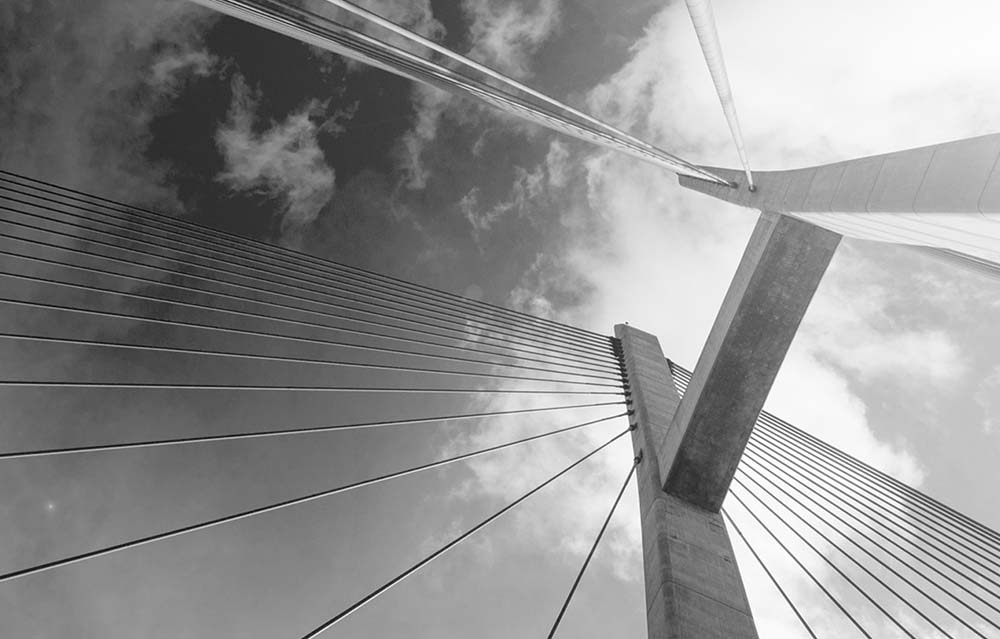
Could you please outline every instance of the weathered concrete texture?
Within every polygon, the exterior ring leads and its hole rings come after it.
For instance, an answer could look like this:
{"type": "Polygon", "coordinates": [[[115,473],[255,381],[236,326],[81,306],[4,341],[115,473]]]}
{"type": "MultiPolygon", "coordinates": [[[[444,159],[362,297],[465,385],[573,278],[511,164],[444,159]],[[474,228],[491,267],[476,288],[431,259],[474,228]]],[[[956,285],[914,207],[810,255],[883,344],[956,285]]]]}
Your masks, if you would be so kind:
{"type": "Polygon", "coordinates": [[[764,212],[754,231],[693,374],[692,380],[658,451],[666,492],[705,510],[718,513],[755,422],[803,316],[839,242],[840,235],[792,218],[764,212]],[[670,459],[670,466],[661,465],[670,459]]]}
{"type": "Polygon", "coordinates": [[[757,639],[755,627],[724,523],[720,515],[693,506],[663,492],[660,468],[670,464],[657,454],[680,401],[665,358],[655,337],[626,325],[615,326],[630,386],[634,421],[639,427],[632,433],[635,452],[643,451],[643,460],[637,471],[644,553],[648,635],[650,639],[757,639]]]}
{"type": "MultiPolygon", "coordinates": [[[[631,395],[631,407],[634,412],[633,422],[643,426],[632,433],[635,450],[645,450],[646,459],[639,469],[640,474],[655,466],[659,477],[661,473],[658,450],[666,436],[666,432],[679,405],[680,397],[673,382],[672,375],[656,337],[625,325],[617,325],[615,329],[616,337],[620,340],[621,356],[625,364],[631,395]]],[[[663,484],[658,484],[656,488],[658,493],[663,484]]]]}
{"type": "Polygon", "coordinates": [[[646,511],[643,522],[643,541],[646,560],[646,592],[648,633],[650,639],[757,639],[757,633],[727,531],[720,514],[702,510],[679,499],[661,492],[646,511]]]}

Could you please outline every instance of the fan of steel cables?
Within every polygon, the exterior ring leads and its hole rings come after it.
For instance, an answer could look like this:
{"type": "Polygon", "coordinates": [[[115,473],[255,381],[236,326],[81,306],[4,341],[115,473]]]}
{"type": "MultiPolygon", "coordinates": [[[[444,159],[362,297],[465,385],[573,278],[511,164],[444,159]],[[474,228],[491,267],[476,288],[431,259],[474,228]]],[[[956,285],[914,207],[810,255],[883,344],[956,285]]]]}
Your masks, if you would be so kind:
{"type": "MultiPolygon", "coordinates": [[[[612,445],[629,431],[625,402],[628,392],[609,337],[242,237],[12,173],[0,172],[0,341],[4,362],[0,392],[34,393],[40,401],[55,402],[70,392],[94,409],[134,402],[147,412],[166,405],[153,395],[166,394],[181,406],[207,394],[225,395],[231,405],[250,395],[327,395],[339,401],[333,405],[393,403],[411,414],[389,419],[317,423],[252,424],[230,431],[207,426],[196,433],[118,433],[119,439],[100,440],[70,422],[62,430],[28,436],[36,445],[0,450],[0,464],[29,459],[37,463],[74,457],[112,466],[119,451],[210,446],[251,439],[266,443],[309,435],[337,436],[348,431],[413,427],[422,424],[475,425],[498,419],[532,419],[552,425],[533,434],[417,463],[317,490],[116,541],[94,540],[86,550],[0,568],[0,584],[126,553],[200,531],[226,535],[226,526],[485,456],[582,431],[611,427],[611,433],[595,433],[602,442],[437,549],[325,620],[303,636],[317,636],[612,445]],[[507,409],[481,398],[525,398],[507,409]]],[[[611,516],[613,506],[551,629],[553,636],[611,516]]],[[[616,507],[635,468],[633,463],[613,503],[616,507]]]]}

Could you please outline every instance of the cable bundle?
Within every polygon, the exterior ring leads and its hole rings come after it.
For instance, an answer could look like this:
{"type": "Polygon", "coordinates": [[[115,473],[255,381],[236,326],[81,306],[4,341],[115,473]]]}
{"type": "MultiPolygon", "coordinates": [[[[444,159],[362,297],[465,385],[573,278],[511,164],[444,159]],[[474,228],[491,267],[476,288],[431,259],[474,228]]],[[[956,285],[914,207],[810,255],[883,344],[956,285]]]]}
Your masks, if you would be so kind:
{"type": "Polygon", "coordinates": [[[729,184],[725,180],[696,165],[526,86],[469,58],[453,52],[401,26],[346,0],[325,0],[328,4],[340,10],[343,17],[337,19],[279,0],[193,0],[204,6],[323,49],[352,58],[408,79],[472,98],[505,112],[574,137],[631,155],[678,173],[720,184],[729,184]],[[413,47],[413,51],[396,46],[389,40],[401,38],[413,47]],[[447,62],[437,62],[432,59],[435,54],[448,58],[447,62]]]}
{"type": "MultiPolygon", "coordinates": [[[[754,528],[760,538],[777,545],[785,556],[806,576],[822,599],[847,620],[860,636],[875,637],[886,623],[906,637],[1000,637],[1000,534],[768,413],[761,412],[729,493],[739,508],[726,514],[740,538],[750,543],[742,531],[754,528]],[[820,575],[809,564],[823,566],[830,572],[820,575]]],[[[809,589],[794,593],[779,583],[773,566],[767,566],[753,546],[749,549],[812,637],[818,636],[794,602],[803,603],[809,589]]],[[[672,362],[671,368],[681,393],[690,380],[690,373],[672,362]]]]}
{"type": "MultiPolygon", "coordinates": [[[[28,361],[44,359],[35,353],[84,348],[145,357],[142,366],[115,367],[112,375],[89,363],[0,379],[0,387],[41,389],[51,396],[70,389],[128,394],[164,391],[182,393],[336,393],[349,401],[363,393],[430,397],[443,394],[469,399],[514,394],[550,399],[551,404],[512,409],[459,412],[405,418],[247,430],[235,432],[0,451],[0,460],[102,454],[124,450],[280,437],[439,422],[472,422],[490,417],[561,413],[574,424],[326,489],[27,566],[0,568],[0,583],[7,582],[319,500],[593,426],[623,421],[627,387],[609,337],[234,235],[8,172],[0,172],[0,308],[0,345],[28,361]],[[332,370],[349,380],[372,369],[392,375],[384,383],[326,383],[322,378],[332,370]],[[263,383],[243,380],[250,362],[286,367],[263,383]],[[189,362],[182,381],[156,364],[168,355],[189,362]],[[235,380],[206,380],[199,362],[224,363],[221,373],[235,380]],[[311,383],[281,382],[285,375],[311,383]]],[[[306,635],[315,637],[624,436],[623,430],[306,635]]]]}

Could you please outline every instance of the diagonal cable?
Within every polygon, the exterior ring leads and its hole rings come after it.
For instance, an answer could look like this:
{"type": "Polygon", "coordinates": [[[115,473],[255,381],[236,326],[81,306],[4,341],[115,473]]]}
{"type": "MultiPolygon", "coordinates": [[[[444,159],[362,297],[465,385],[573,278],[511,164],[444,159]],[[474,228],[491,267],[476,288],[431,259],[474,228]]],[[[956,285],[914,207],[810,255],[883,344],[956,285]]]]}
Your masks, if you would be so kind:
{"type": "MultiPolygon", "coordinates": [[[[729,493],[757,523],[779,546],[796,564],[806,575],[858,630],[866,639],[874,639],[871,635],[839,600],[823,584],[781,540],[742,499],[731,487],[729,493]]],[[[813,548],[827,563],[832,563],[821,552],[813,548]]],[[[786,527],[792,528],[782,520],[786,527]]]]}
{"type": "Polygon", "coordinates": [[[169,346],[159,346],[102,340],[89,340],[69,338],[6,333],[0,332],[0,343],[4,340],[23,342],[45,343],[149,352],[195,355],[244,360],[251,360],[377,370],[477,378],[541,382],[609,388],[621,388],[621,383],[603,383],[569,379],[537,377],[525,375],[434,369],[429,368],[339,360],[328,360],[302,357],[271,355],[169,346]]]}
{"type": "Polygon", "coordinates": [[[899,499],[919,514],[923,525],[933,525],[936,529],[963,535],[962,545],[968,548],[974,547],[986,553],[993,554],[992,558],[977,552],[984,559],[995,561],[1000,547],[997,543],[998,533],[940,502],[820,440],[771,415],[763,414],[761,423],[768,429],[762,432],[779,434],[791,441],[803,443],[812,451],[831,464],[832,468],[842,468],[850,471],[865,481],[886,499],[888,507],[895,509],[894,499],[899,499]]]}
{"type": "MultiPolygon", "coordinates": [[[[442,301],[465,312],[471,312],[545,329],[562,332],[568,336],[598,344],[609,344],[609,337],[572,326],[494,305],[356,267],[327,260],[279,246],[224,232],[213,228],[37,179],[0,170],[0,182],[34,190],[102,210],[91,208],[91,212],[126,223],[137,223],[179,237],[183,241],[219,250],[224,247],[233,252],[226,255],[260,260],[269,267],[279,268],[294,264],[301,270],[337,277],[367,285],[375,283],[398,297],[416,300],[442,301]]],[[[68,206],[74,205],[31,193],[32,197],[68,206]]],[[[259,269],[261,264],[251,262],[251,268],[259,269]]]]}
{"type": "MultiPolygon", "coordinates": [[[[764,491],[772,499],[782,504],[787,511],[798,519],[860,568],[903,603],[936,629],[947,636],[951,636],[919,609],[880,579],[853,556],[840,547],[813,525],[806,520],[796,511],[791,509],[786,500],[790,500],[835,530],[849,542],[874,560],[883,568],[887,570],[913,590],[921,595],[972,632],[981,637],[985,636],[979,630],[957,615],[948,606],[944,606],[940,602],[879,558],[844,532],[843,526],[859,534],[876,547],[941,590],[947,595],[991,625],[996,626],[989,618],[960,598],[955,596],[949,589],[945,589],[899,557],[865,534],[812,497],[807,495],[800,481],[783,480],[786,484],[838,522],[839,526],[832,525],[827,516],[820,515],[789,493],[770,476],[766,478],[770,485],[780,491],[783,497],[778,497],[745,472],[749,469],[761,477],[765,476],[764,472],[758,467],[755,456],[756,444],[761,438],[770,439],[770,431],[773,424],[779,423],[783,429],[799,433],[803,436],[806,448],[802,448],[802,443],[796,444],[800,447],[792,451],[795,459],[807,459],[815,452],[810,450],[812,443],[818,443],[835,452],[842,458],[841,466],[844,460],[853,460],[849,456],[827,445],[763,411],[759,418],[743,463],[738,472],[764,491]]],[[[670,362],[675,382],[682,393],[691,377],[690,372],[670,362]]],[[[994,607],[980,597],[940,571],[935,572],[990,608],[994,607]]],[[[757,500],[770,512],[777,517],[808,545],[806,539],[786,522],[757,495],[751,492],[757,500]]],[[[927,563],[909,551],[890,540],[891,543],[911,557],[920,561],[922,565],[930,567],[927,563]]],[[[889,539],[866,522],[867,527],[884,539],[889,539]]],[[[849,500],[842,498],[837,494],[838,500],[849,504],[858,500],[849,500]]],[[[745,487],[737,476],[734,480],[740,487],[745,487]]],[[[824,492],[828,492],[832,495],[836,492],[827,488],[824,492]]],[[[829,563],[829,559],[824,556],[823,559],[829,563]]],[[[879,605],[870,599],[871,604],[879,605]]],[[[858,510],[857,505],[851,510],[858,510]]],[[[844,507],[839,507],[845,512],[844,507]]]]}
{"type": "Polygon", "coordinates": [[[6,452],[0,452],[0,460],[35,458],[61,455],[152,448],[190,444],[268,438],[339,431],[441,422],[460,421],[492,417],[621,405],[626,402],[600,402],[595,403],[498,411],[493,411],[407,419],[375,421],[274,430],[258,431],[149,440],[122,443],[90,445],[6,452]]]}
{"type": "Polygon", "coordinates": [[[467,539],[524,501],[576,467],[632,430],[631,428],[623,431],[535,487],[517,499],[480,522],[448,543],[365,596],[303,636],[303,639],[311,639],[321,634],[378,597],[417,571],[467,539]]]}
{"type": "Polygon", "coordinates": [[[721,514],[733,528],[758,564],[763,570],[810,636],[814,639],[818,639],[810,626],[779,582],[736,523],[723,508],[721,514]]]}
{"type": "Polygon", "coordinates": [[[132,390],[243,391],[264,392],[268,391],[291,392],[339,392],[360,393],[449,394],[477,393],[484,394],[531,394],[574,395],[624,395],[624,391],[587,391],[540,389],[481,388],[392,387],[296,385],[224,384],[168,383],[96,382],[30,380],[0,380],[0,387],[27,388],[60,388],[113,390],[117,389],[132,390]]]}
{"type": "Polygon", "coordinates": [[[755,187],[747,155],[733,95],[729,80],[721,45],[710,0],[685,0],[700,45],[735,145],[739,159],[746,175],[748,188],[753,192],[755,187]]]}
{"type": "MultiPolygon", "coordinates": [[[[1000,548],[1000,533],[935,499],[911,487],[889,475],[834,447],[820,439],[763,410],[754,429],[755,435],[771,437],[803,447],[801,451],[806,452],[843,476],[848,472],[878,493],[880,502],[886,507],[920,519],[917,525],[923,527],[932,526],[946,534],[959,534],[961,538],[951,538],[953,543],[957,543],[987,561],[996,562],[1000,548]],[[912,510],[908,511],[902,510],[894,503],[898,498],[912,510]]],[[[690,372],[668,359],[675,383],[682,393],[691,376],[690,372]]]]}
{"type": "MultiPolygon", "coordinates": [[[[336,285],[304,279],[305,274],[288,276],[305,283],[288,284],[242,265],[214,257],[208,257],[190,250],[190,245],[182,248],[157,244],[147,236],[140,239],[138,232],[126,229],[130,234],[102,230],[80,223],[70,223],[46,215],[0,205],[1,209],[44,222],[119,239],[112,241],[31,225],[8,218],[2,221],[7,225],[87,243],[156,260],[168,259],[177,265],[193,267],[212,274],[208,276],[141,263],[100,253],[5,233],[3,237],[69,253],[81,254],[136,267],[175,274],[191,279],[223,284],[229,287],[264,293],[287,299],[382,317],[387,317],[413,324],[458,332],[467,338],[471,335],[544,351],[569,352],[585,359],[606,363],[612,358],[610,345],[586,346],[572,340],[552,335],[539,336],[537,332],[519,328],[515,330],[487,319],[475,318],[426,305],[420,306],[410,304],[402,307],[399,299],[376,297],[367,289],[356,290],[342,283],[336,285]],[[142,245],[213,262],[214,266],[136,248],[131,245],[142,245]],[[222,274],[259,284],[240,283],[221,278],[222,274]],[[276,285],[295,292],[278,291],[267,287],[276,285]],[[493,335],[497,330],[506,330],[505,334],[516,338],[493,335]],[[234,270],[234,266],[252,271],[250,275],[234,270]],[[355,306],[346,306],[347,303],[378,309],[373,311],[355,306]],[[319,295],[321,299],[303,295],[302,292],[319,295]],[[365,299],[358,299],[355,294],[364,295],[365,299]],[[131,246],[124,246],[123,239],[131,246]]],[[[84,216],[53,209],[49,212],[97,223],[84,216]]],[[[285,302],[282,307],[318,314],[326,314],[313,310],[289,305],[285,302]]],[[[15,199],[15,203],[40,208],[49,208],[15,199]]],[[[274,305],[275,303],[253,299],[256,303],[274,305]]]]}
{"type": "MultiPolygon", "coordinates": [[[[457,70],[438,64],[345,25],[297,7],[284,4],[247,2],[240,0],[194,0],[199,4],[312,45],[371,64],[398,75],[442,89],[471,96],[507,112],[561,132],[635,156],[676,172],[721,184],[729,184],[725,180],[689,162],[618,131],[608,131],[612,127],[596,128],[591,124],[568,117],[564,108],[556,112],[508,92],[471,78],[457,70]],[[328,28],[319,27],[315,22],[323,22],[328,28]]],[[[515,89],[508,80],[507,86],[515,89]]]]}
{"type": "MultiPolygon", "coordinates": [[[[784,510],[793,516],[854,564],[886,590],[945,636],[952,637],[916,605],[893,588],[854,555],[844,549],[795,510],[756,480],[741,469],[740,473],[771,499],[782,505],[784,510]]],[[[797,530],[782,517],[761,497],[745,485],[737,476],[733,481],[750,494],[769,512],[783,523],[829,565],[833,568],[889,620],[912,639],[917,639],[895,616],[891,614],[865,590],[859,586],[797,530]]],[[[938,601],[838,528],[832,527],[845,539],[867,555],[905,584],[982,638],[988,639],[966,621],[938,601]]],[[[799,506],[803,506],[801,502],[781,491],[799,506]]],[[[817,517],[814,511],[806,509],[813,517],[817,517]]]]}
{"type": "MultiPolygon", "coordinates": [[[[103,274],[116,278],[148,282],[167,288],[192,292],[325,318],[462,342],[477,343],[485,347],[501,348],[508,352],[549,359],[554,364],[569,362],[596,370],[605,370],[612,367],[612,358],[599,351],[586,348],[569,348],[563,344],[528,342],[493,335],[470,325],[423,314],[391,305],[365,302],[346,296],[320,294],[338,301],[328,301],[294,293],[286,293],[256,286],[237,283],[214,276],[198,275],[181,268],[172,268],[104,254],[96,251],[0,232],[0,237],[13,242],[123,265],[129,268],[151,271],[161,277],[143,277],[112,270],[63,261],[7,250],[3,254],[30,261],[60,265],[65,268],[103,274]],[[244,294],[238,294],[166,281],[163,275],[267,295],[340,311],[334,312],[283,302],[270,301],[244,294]],[[348,304],[358,303],[378,308],[372,311],[348,304]],[[422,326],[453,333],[445,334],[416,327],[422,326]],[[351,317],[347,312],[365,315],[366,319],[351,317]],[[405,323],[413,326],[389,323],[385,320],[405,323]],[[406,315],[414,315],[428,319],[414,319],[406,315]]],[[[105,246],[118,251],[142,255],[160,260],[168,259],[181,266],[192,266],[205,272],[213,272],[208,267],[138,250],[125,248],[116,244],[21,224],[8,219],[1,222],[10,226],[21,226],[66,238],[77,243],[105,246]]],[[[482,350],[499,355],[506,355],[498,352],[482,350]]],[[[367,332],[376,335],[386,334],[367,332]]]]}
{"type": "MultiPolygon", "coordinates": [[[[524,353],[537,358],[542,357],[554,365],[569,363],[596,372],[607,372],[614,369],[614,359],[599,352],[565,348],[559,345],[533,350],[480,342],[480,334],[391,314],[386,311],[408,313],[389,305],[378,311],[370,311],[343,304],[328,302],[307,297],[287,294],[194,274],[184,270],[138,263],[134,261],[35,239],[0,233],[0,237],[16,242],[121,264],[126,266],[179,277],[301,300],[316,305],[340,310],[453,331],[459,335],[448,335],[372,320],[359,320],[348,315],[259,299],[255,297],[190,286],[166,281],[161,277],[145,277],[102,268],[42,257],[4,249],[0,253],[26,261],[54,265],[66,269],[108,276],[118,279],[149,283],[164,288],[209,295],[272,308],[276,308],[343,321],[381,327],[404,332],[415,333],[462,342],[480,343],[484,346],[500,348],[512,353],[524,353]]],[[[312,322],[313,325],[366,335],[396,339],[400,338],[389,334],[312,322]]],[[[101,244],[129,252],[137,252],[89,238],[85,239],[72,235],[62,234],[75,242],[101,244]]],[[[486,353],[510,357],[507,353],[480,349],[486,353]]],[[[6,225],[21,225],[10,220],[1,220],[6,225]]],[[[170,259],[156,254],[156,259],[170,259]]],[[[423,340],[424,343],[439,344],[423,340]]],[[[345,300],[355,301],[352,297],[345,300]]]]}
{"type": "Polygon", "coordinates": [[[751,458],[759,454],[773,469],[779,469],[798,483],[806,485],[826,502],[845,512],[855,513],[858,521],[899,549],[912,555],[911,551],[899,545],[894,539],[900,539],[938,563],[987,591],[994,597],[1000,599],[1000,583],[968,562],[974,563],[990,572],[997,573],[967,554],[959,556],[949,550],[949,542],[920,527],[898,523],[901,518],[881,503],[877,495],[862,485],[853,484],[808,461],[809,452],[801,453],[799,459],[789,456],[766,439],[759,437],[751,437],[747,452],[751,458]],[[993,587],[992,591],[969,576],[974,575],[990,583],[993,587]],[[859,495],[854,498],[844,498],[841,493],[859,495]],[[928,551],[924,544],[918,544],[914,538],[923,542],[935,552],[928,551]],[[886,536],[881,530],[888,531],[893,537],[886,536]],[[869,504],[880,504],[876,508],[869,504]],[[934,553],[945,556],[946,560],[934,553]],[[931,542],[924,542],[928,537],[931,542]]]}
{"type": "Polygon", "coordinates": [[[562,619],[572,600],[574,595],[605,532],[626,489],[634,474],[637,467],[641,461],[641,456],[636,456],[625,480],[622,485],[577,575],[546,639],[552,639],[555,635],[562,619]]]}
{"type": "MultiPolygon", "coordinates": [[[[456,456],[326,490],[198,523],[68,557],[0,574],[0,583],[74,564],[205,529],[321,499],[353,490],[483,455],[622,417],[628,413],[624,413],[582,423],[456,456]]],[[[625,430],[616,439],[629,431],[625,430]]]]}
{"type": "MultiPolygon", "coordinates": [[[[303,336],[233,327],[218,323],[195,322],[173,319],[167,320],[148,316],[32,301],[24,301],[12,298],[0,297],[0,303],[16,306],[52,310],[90,316],[130,320],[153,324],[259,337],[349,349],[360,350],[442,361],[458,362],[505,368],[553,373],[575,374],[571,371],[561,370],[508,362],[494,362],[475,357],[422,352],[368,344],[360,344],[346,341],[303,336]]],[[[226,315],[262,319],[284,324],[312,326],[308,323],[272,317],[266,315],[218,308],[210,305],[161,299],[154,296],[123,292],[92,286],[71,283],[45,278],[4,273],[0,277],[47,284],[79,290],[115,295],[120,298],[136,299],[169,304],[176,307],[200,309],[226,315]]],[[[484,354],[473,347],[415,343],[450,350],[484,354]]],[[[318,324],[316,327],[334,331],[339,330],[318,324]]],[[[416,341],[398,337],[397,340],[412,343],[416,341]]],[[[521,358],[512,358],[518,361],[526,361],[521,358]]]]}

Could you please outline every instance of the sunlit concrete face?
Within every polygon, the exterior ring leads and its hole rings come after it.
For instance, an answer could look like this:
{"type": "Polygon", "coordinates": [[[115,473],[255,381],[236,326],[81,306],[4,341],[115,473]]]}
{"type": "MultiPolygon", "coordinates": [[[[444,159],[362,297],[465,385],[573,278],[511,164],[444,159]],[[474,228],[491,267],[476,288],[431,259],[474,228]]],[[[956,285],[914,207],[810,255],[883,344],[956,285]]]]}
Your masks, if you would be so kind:
{"type": "Polygon", "coordinates": [[[633,419],[637,426],[632,435],[635,452],[642,455],[637,474],[643,547],[648,638],[653,639],[757,639],[756,627],[722,515],[699,507],[664,491],[661,470],[668,470],[672,460],[664,456],[663,443],[681,401],[669,367],[656,337],[627,325],[617,325],[614,332],[620,340],[620,354],[627,370],[632,395],[633,419]]]}
{"type": "Polygon", "coordinates": [[[735,183],[736,187],[723,187],[683,176],[679,182],[684,186],[739,205],[784,213],[850,237],[902,244],[942,248],[993,261],[1000,260],[1000,133],[803,169],[753,173],[758,187],[752,192],[745,186],[746,180],[739,170],[711,169],[735,183]]]}

